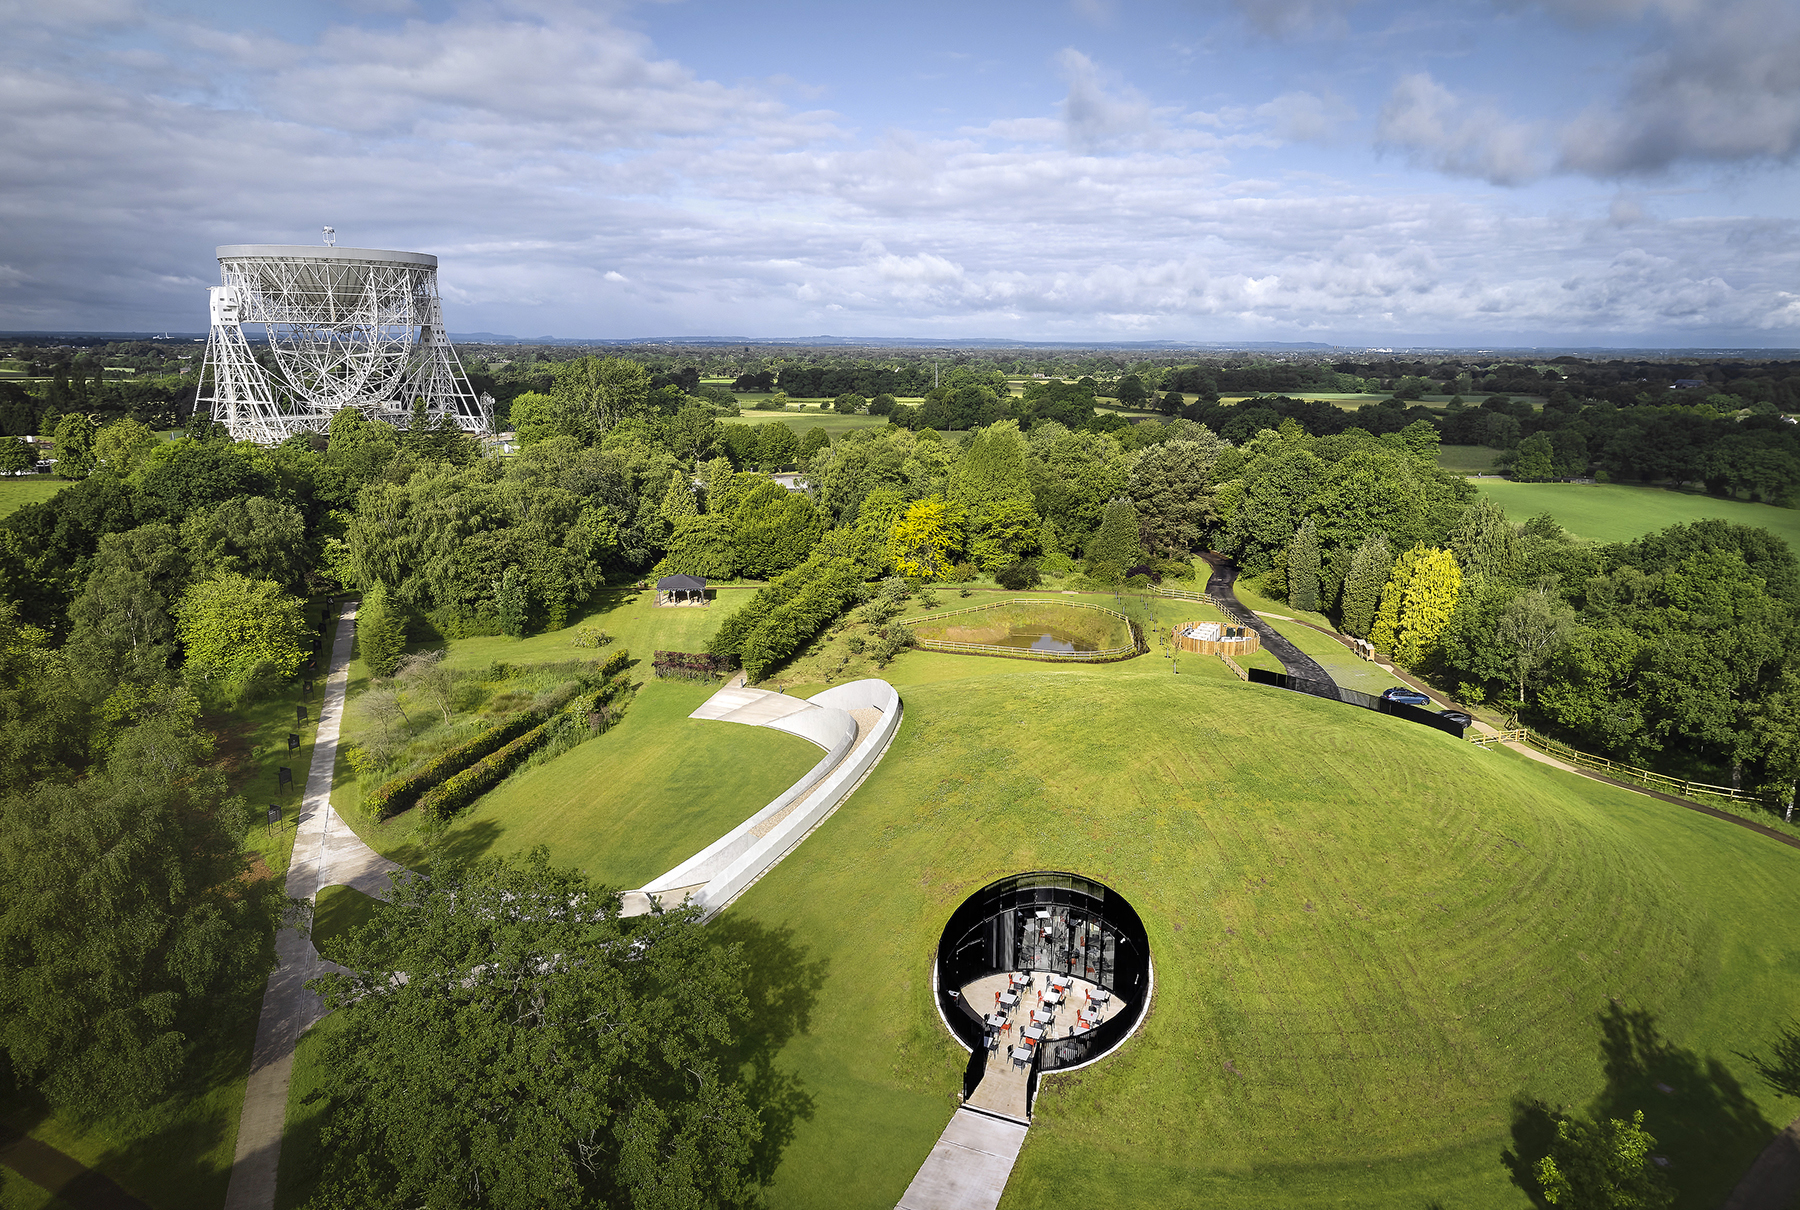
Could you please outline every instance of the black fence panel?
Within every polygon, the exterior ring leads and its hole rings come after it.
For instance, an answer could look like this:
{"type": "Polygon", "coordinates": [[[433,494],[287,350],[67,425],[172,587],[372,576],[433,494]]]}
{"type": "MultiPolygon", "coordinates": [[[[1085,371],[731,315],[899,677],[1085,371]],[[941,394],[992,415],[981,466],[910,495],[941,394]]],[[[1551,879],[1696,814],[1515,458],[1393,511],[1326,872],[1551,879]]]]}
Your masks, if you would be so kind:
{"type": "Polygon", "coordinates": [[[1334,700],[1433,727],[1462,739],[1465,730],[1463,725],[1433,710],[1390,700],[1347,688],[1322,684],[1318,682],[1256,668],[1247,670],[1251,683],[1264,684],[1334,700]]]}

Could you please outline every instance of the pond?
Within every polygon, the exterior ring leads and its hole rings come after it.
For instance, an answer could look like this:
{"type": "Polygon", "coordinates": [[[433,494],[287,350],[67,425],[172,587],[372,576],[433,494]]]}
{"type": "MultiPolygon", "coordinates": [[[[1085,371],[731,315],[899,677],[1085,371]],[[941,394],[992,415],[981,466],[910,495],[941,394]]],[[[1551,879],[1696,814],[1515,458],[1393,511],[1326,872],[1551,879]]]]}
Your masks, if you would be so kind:
{"type": "Polygon", "coordinates": [[[1015,628],[1010,634],[990,641],[991,645],[1043,652],[1065,653],[1088,652],[1098,650],[1092,643],[1081,637],[1054,627],[1036,626],[1015,628]]]}

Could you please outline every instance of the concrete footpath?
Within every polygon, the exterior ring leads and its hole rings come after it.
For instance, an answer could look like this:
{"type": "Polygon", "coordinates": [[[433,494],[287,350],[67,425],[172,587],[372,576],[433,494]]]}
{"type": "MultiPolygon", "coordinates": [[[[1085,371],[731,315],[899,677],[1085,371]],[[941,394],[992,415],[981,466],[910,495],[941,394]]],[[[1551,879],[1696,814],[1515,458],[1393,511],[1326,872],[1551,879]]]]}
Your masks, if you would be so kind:
{"type": "Polygon", "coordinates": [[[1027,1133],[1027,1123],[964,1107],[957,1110],[936,1145],[897,1204],[896,1210],[996,1210],[1027,1133]]]}
{"type": "MultiPolygon", "coordinates": [[[[321,998],[305,987],[306,982],[334,967],[321,959],[307,937],[295,928],[282,928],[275,937],[279,964],[266,987],[225,1202],[226,1210],[272,1210],[275,1201],[276,1177],[295,1048],[299,1037],[325,1014],[321,998]]],[[[345,603],[332,649],[311,762],[306,781],[285,891],[291,898],[312,900],[321,888],[348,884],[373,896],[386,890],[388,872],[400,868],[367,847],[332,809],[329,801],[354,636],[355,609],[345,603]]]]}

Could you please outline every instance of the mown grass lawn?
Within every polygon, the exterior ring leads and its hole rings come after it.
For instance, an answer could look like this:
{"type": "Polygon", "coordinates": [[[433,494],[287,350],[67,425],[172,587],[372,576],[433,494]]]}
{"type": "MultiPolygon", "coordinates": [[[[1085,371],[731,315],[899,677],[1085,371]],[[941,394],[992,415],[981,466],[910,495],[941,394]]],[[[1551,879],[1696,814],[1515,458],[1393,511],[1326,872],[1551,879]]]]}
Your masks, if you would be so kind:
{"type": "Polygon", "coordinates": [[[1489,473],[1494,471],[1496,457],[1502,452],[1495,448],[1479,445],[1440,445],[1437,462],[1441,469],[1464,474],[1489,473]]]}
{"type": "Polygon", "coordinates": [[[1156,958],[1157,993],[1150,1018],[1129,1046],[1094,1069],[1048,1080],[1003,1207],[1091,1201],[1115,1205],[1528,1206],[1501,1159],[1513,1144],[1515,1098],[1644,1109],[1691,1206],[1714,1205],[1794,1106],[1757,1086],[1739,1053],[1764,1048],[1776,1028],[1768,1010],[1800,993],[1800,929],[1770,925],[1800,908],[1800,854],[1736,828],[1366,711],[1237,682],[1223,667],[1196,660],[1175,678],[1158,659],[1077,668],[913,652],[892,666],[908,712],[896,746],[851,802],[729,911],[766,930],[790,930],[823,978],[809,1027],[781,1055],[814,1103],[795,1131],[769,1200],[784,1207],[893,1205],[950,1116],[964,1063],[930,1003],[930,959],[945,918],[963,898],[997,876],[1042,867],[1084,872],[1127,896],[1145,918],[1156,958]],[[1666,1045],[1650,1052],[1608,1041],[1601,1018],[1614,1007],[1643,1017],[1666,1045]]]}
{"type": "MultiPolygon", "coordinates": [[[[706,847],[784,791],[825,755],[816,745],[779,731],[726,722],[692,720],[687,716],[718,689],[717,684],[653,680],[639,691],[619,725],[557,759],[515,775],[453,820],[445,842],[459,857],[523,853],[540,844],[548,846],[561,864],[580,867],[600,883],[624,889],[638,887],[706,847]]],[[[424,857],[407,819],[362,831],[384,853],[405,865],[418,867],[424,857]]]]}
{"type": "Polygon", "coordinates": [[[802,436],[811,428],[822,428],[833,437],[858,429],[885,428],[891,423],[887,416],[855,415],[843,415],[829,409],[819,409],[816,404],[827,401],[807,400],[805,410],[767,411],[749,411],[749,397],[740,416],[721,418],[721,423],[743,423],[755,425],[779,421],[786,423],[802,436]]]}
{"type": "Polygon", "coordinates": [[[1497,479],[1476,480],[1477,489],[1500,504],[1515,523],[1546,512],[1577,537],[1603,542],[1627,541],[1653,531],[1710,517],[1766,529],[1783,538],[1795,552],[1800,552],[1800,510],[1714,497],[1705,494],[1638,485],[1598,484],[1519,483],[1497,479]]]}
{"type": "Polygon", "coordinates": [[[27,504],[41,502],[49,499],[67,485],[69,481],[47,476],[15,477],[0,478],[0,517],[4,517],[27,504]]]}
{"type": "MultiPolygon", "coordinates": [[[[768,1203],[778,1207],[892,1207],[952,1113],[965,1059],[938,1019],[930,997],[930,960],[944,921],[962,899],[997,876],[1041,867],[1081,871],[1126,896],[1144,916],[1156,960],[1157,997],[1138,1036],[1099,1066],[1047,1080],[1003,1208],[1087,1200],[1116,1205],[1527,1207],[1503,1157],[1542,1124],[1518,1109],[1533,1099],[1620,1114],[1641,1107],[1689,1207],[1715,1206],[1774,1131],[1800,1108],[1757,1084],[1744,1054],[1765,1053],[1800,985],[1800,852],[1727,824],[1356,708],[1239,682],[1216,660],[1185,659],[1177,677],[1157,654],[1114,665],[1059,665],[911,651],[884,672],[905,697],[905,723],[886,759],[839,812],[733,906],[715,927],[784,939],[805,1028],[783,1044],[777,1061],[805,1095],[770,1127],[788,1137],[768,1203]]],[[[653,741],[666,731],[664,760],[764,732],[685,720],[685,696],[641,696],[619,728],[508,784],[456,826],[487,849],[542,841],[562,863],[661,872],[640,845],[665,842],[677,860],[700,845],[648,837],[641,795],[611,795],[605,774],[641,759],[654,771],[653,741]]],[[[315,1036],[302,1043],[289,1112],[293,1147],[317,1126],[295,1107],[311,1081],[315,1036]]],[[[1155,601],[1156,623],[1175,620],[1183,603],[1155,601]]]]}

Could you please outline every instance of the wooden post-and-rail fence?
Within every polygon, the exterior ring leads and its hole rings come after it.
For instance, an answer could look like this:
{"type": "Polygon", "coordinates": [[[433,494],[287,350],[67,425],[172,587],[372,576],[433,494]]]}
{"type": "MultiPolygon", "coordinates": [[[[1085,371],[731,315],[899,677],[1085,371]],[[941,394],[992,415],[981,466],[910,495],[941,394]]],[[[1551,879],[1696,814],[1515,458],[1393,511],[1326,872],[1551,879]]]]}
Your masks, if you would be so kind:
{"type": "Polygon", "coordinates": [[[1566,763],[1604,773],[1623,780],[1639,782],[1649,788],[1687,798],[1704,795],[1736,802],[1767,804],[1765,796],[1730,787],[1695,781],[1658,773],[1604,757],[1582,752],[1560,742],[1540,735],[1528,729],[1521,728],[1503,731],[1490,735],[1469,735],[1471,742],[1484,746],[1502,743],[1524,743],[1566,763]]]}

